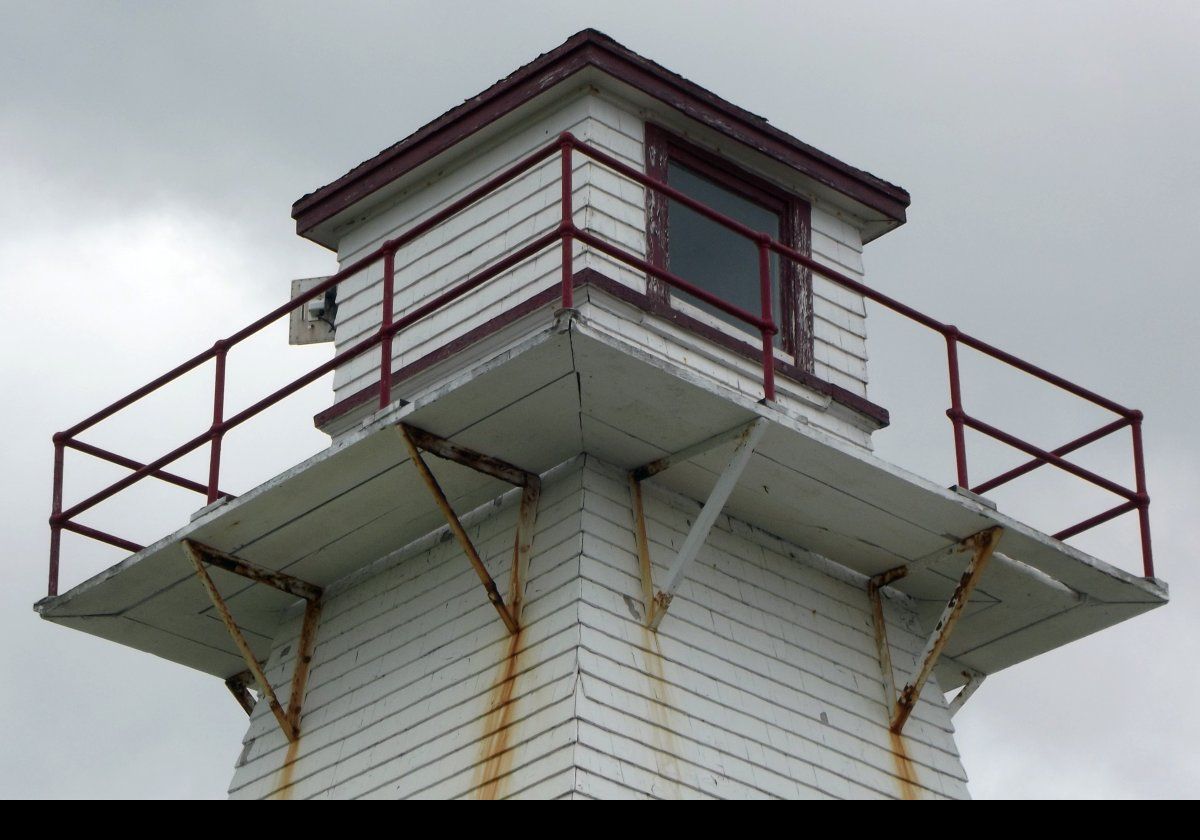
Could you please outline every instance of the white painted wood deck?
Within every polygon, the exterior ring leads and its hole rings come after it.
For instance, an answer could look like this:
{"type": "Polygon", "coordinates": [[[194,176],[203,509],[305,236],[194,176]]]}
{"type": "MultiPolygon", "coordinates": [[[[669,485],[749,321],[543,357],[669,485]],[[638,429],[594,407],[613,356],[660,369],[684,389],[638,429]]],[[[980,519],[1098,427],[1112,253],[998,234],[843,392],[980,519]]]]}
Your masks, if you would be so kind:
{"type": "MultiPolygon", "coordinates": [[[[965,791],[941,694],[960,684],[963,667],[989,673],[1165,603],[1166,586],[1115,569],[975,502],[883,463],[859,447],[619,340],[583,320],[548,326],[469,371],[379,415],[312,460],[222,506],[90,581],[37,606],[44,617],[226,678],[244,667],[178,546],[187,537],[329,588],[297,746],[289,762],[282,734],[258,711],[232,792],[238,796],[450,796],[501,795],[818,796],[963,795],[965,791]],[[402,420],[547,476],[530,573],[525,629],[515,647],[418,479],[391,425],[402,420]],[[628,491],[621,472],[754,419],[767,418],[767,432],[655,636],[642,626],[628,491]],[[1006,529],[1003,541],[899,745],[891,744],[864,577],[921,558],[994,524],[1006,529]]],[[[651,557],[660,580],[728,456],[715,450],[645,481],[651,557]]],[[[279,592],[213,571],[236,617],[284,696],[300,613],[279,592]]],[[[466,521],[503,592],[515,513],[505,485],[454,464],[434,467],[457,511],[478,511],[466,521]]],[[[922,644],[921,630],[940,611],[959,571],[950,559],[925,566],[896,583],[886,602],[896,679],[902,682],[922,644]]]]}

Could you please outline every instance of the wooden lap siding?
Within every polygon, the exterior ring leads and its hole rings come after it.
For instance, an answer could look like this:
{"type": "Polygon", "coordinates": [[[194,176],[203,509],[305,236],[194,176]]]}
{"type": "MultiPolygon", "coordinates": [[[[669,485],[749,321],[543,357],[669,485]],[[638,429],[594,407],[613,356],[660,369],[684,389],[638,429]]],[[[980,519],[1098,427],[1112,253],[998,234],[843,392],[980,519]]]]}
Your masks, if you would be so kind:
{"type": "MultiPolygon", "coordinates": [[[[656,635],[644,628],[627,484],[619,471],[588,456],[557,470],[545,488],[536,529],[522,633],[517,641],[506,632],[456,543],[439,531],[329,589],[318,634],[299,742],[290,749],[264,706],[255,709],[230,792],[231,797],[665,797],[965,797],[965,781],[945,704],[932,680],[905,731],[899,757],[889,731],[864,582],[839,567],[729,517],[720,518],[656,635]]],[[[699,504],[646,483],[645,499],[652,558],[659,576],[683,539],[699,504]]],[[[507,592],[515,498],[465,516],[467,527],[502,592],[507,592]]],[[[889,636],[898,673],[910,668],[923,642],[912,611],[901,601],[888,601],[889,636]]],[[[282,621],[267,674],[285,693],[300,621],[298,612],[282,621]]]]}
{"type": "MultiPolygon", "coordinates": [[[[413,186],[341,239],[338,260],[346,265],[446,205],[566,130],[637,168],[644,170],[643,119],[610,97],[593,94],[580,95],[516,132],[413,186]]],[[[398,251],[395,310],[396,318],[550,229],[560,218],[559,160],[555,156],[445,224],[398,251]]],[[[560,258],[557,246],[404,331],[395,341],[393,370],[398,370],[559,282],[560,258]]],[[[815,276],[813,301],[814,373],[858,396],[866,396],[865,306],[861,298],[815,276]]],[[[641,257],[646,254],[644,190],[575,153],[572,186],[576,223],[641,257]]],[[[381,322],[381,267],[377,266],[344,283],[339,291],[337,348],[343,348],[366,337],[381,322]]],[[[862,278],[861,241],[857,230],[815,202],[812,209],[812,249],[814,258],[856,278],[862,278]]],[[[378,382],[379,353],[371,352],[338,368],[334,381],[336,403],[378,382]]],[[[644,293],[645,277],[610,258],[576,246],[575,268],[593,268],[644,293]]],[[[633,340],[654,341],[636,323],[624,330],[633,340]]],[[[670,350],[676,359],[688,357],[688,340],[670,350]]]]}

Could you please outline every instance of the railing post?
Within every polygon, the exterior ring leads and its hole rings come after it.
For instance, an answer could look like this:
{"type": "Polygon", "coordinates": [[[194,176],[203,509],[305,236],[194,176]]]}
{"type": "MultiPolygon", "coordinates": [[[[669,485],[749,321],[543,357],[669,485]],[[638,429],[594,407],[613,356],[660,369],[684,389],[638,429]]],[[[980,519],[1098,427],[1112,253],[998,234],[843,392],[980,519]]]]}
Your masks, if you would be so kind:
{"type": "Polygon", "coordinates": [[[379,409],[386,408],[391,402],[391,395],[393,335],[391,329],[394,322],[394,266],[396,247],[390,242],[385,244],[382,291],[382,316],[380,329],[381,343],[379,409]]]}
{"type": "Polygon", "coordinates": [[[774,401],[776,397],[774,374],[774,336],[777,330],[773,316],[773,295],[770,264],[769,236],[763,235],[757,239],[759,259],[759,278],[761,305],[761,316],[763,324],[760,328],[763,352],[763,374],[764,396],[767,401],[774,401]]]}
{"type": "Polygon", "coordinates": [[[1147,489],[1145,471],[1144,454],[1141,429],[1143,417],[1141,412],[1135,410],[1129,414],[1132,439],[1136,489],[1136,495],[1144,573],[1145,577],[1150,578],[1154,577],[1154,571],[1149,516],[1149,506],[1150,500],[1147,489]]]}
{"type": "Polygon", "coordinates": [[[62,432],[53,437],[54,453],[52,499],[52,511],[50,519],[51,532],[48,584],[48,596],[58,595],[58,586],[61,534],[62,528],[60,522],[62,507],[64,463],[65,450],[62,432]]]}
{"type": "Polygon", "coordinates": [[[211,447],[207,494],[207,503],[212,504],[219,496],[219,481],[222,443],[224,432],[219,428],[223,421],[226,363],[228,344],[224,341],[218,341],[215,345],[216,354],[215,359],[214,396],[211,447]]]}
{"type": "Polygon", "coordinates": [[[574,309],[573,288],[573,204],[572,139],[568,134],[560,138],[561,158],[561,202],[562,216],[560,224],[561,238],[561,277],[562,309],[574,309]]]}
{"type": "Polygon", "coordinates": [[[952,423],[954,438],[957,475],[957,485],[964,489],[969,489],[964,427],[964,414],[962,404],[959,367],[957,348],[959,332],[956,327],[948,326],[943,332],[947,345],[947,351],[951,404],[951,408],[946,412],[952,423]]]}

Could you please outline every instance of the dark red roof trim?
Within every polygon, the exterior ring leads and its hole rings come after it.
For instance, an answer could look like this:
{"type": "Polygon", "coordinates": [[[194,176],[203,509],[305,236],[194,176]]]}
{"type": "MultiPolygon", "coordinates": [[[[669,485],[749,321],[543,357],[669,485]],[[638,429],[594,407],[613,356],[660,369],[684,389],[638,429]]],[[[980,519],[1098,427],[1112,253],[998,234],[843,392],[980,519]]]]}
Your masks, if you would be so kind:
{"type": "Polygon", "coordinates": [[[500,81],[334,181],[294,202],[292,213],[299,234],[308,237],[315,227],[587,66],[595,67],[719,132],[781,162],[881,213],[885,217],[903,224],[910,198],[906,190],[848,165],[770,125],[766,121],[632,51],[596,30],[584,30],[500,81]]]}

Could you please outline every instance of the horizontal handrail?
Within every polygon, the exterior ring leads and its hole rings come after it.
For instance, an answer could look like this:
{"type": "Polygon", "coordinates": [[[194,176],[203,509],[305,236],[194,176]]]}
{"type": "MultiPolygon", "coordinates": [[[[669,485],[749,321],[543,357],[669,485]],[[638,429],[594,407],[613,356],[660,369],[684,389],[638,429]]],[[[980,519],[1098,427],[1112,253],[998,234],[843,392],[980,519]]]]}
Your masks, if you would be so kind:
{"type": "Polygon", "coordinates": [[[953,425],[959,485],[967,488],[967,455],[963,429],[971,429],[1031,456],[1029,461],[971,488],[982,494],[1048,464],[1123,498],[1123,503],[1054,535],[1063,540],[1131,511],[1139,511],[1144,574],[1153,574],[1140,412],[1130,409],[965,333],[868,286],[763,233],[756,231],[571,135],[565,133],[318,284],[54,437],[55,455],[51,527],[50,595],[57,592],[61,530],[66,530],[131,551],[141,550],[139,544],[75,522],[74,518],[149,476],[207,496],[209,501],[232,496],[217,489],[223,436],[333,370],[377,347],[381,348],[379,399],[381,408],[390,403],[392,340],[404,330],[558,243],[562,251],[562,306],[573,307],[573,243],[598,251],[722,311],[762,335],[763,394],[768,401],[775,399],[773,336],[779,331],[774,319],[769,257],[772,253],[942,335],[946,340],[952,407],[946,412],[953,425]],[[575,225],[573,209],[572,156],[574,152],[684,206],[756,244],[759,253],[758,274],[761,313],[756,316],[652,262],[575,225]],[[395,319],[392,312],[394,256],[398,250],[451,219],[556,154],[561,155],[561,218],[554,227],[537,235],[521,247],[395,319]],[[318,366],[229,417],[224,416],[225,367],[230,350],[274,322],[379,262],[384,261],[384,315],[377,329],[318,366]],[[957,351],[961,344],[1118,415],[1118,419],[1053,450],[1044,450],[967,414],[963,409],[957,351]],[[157,459],[144,463],[76,439],[78,435],[208,362],[216,361],[213,420],[209,428],[157,459]],[[1131,430],[1136,489],[1130,490],[1062,457],[1128,426],[1131,430]],[[65,448],[131,469],[131,473],[64,510],[62,505],[65,448]],[[164,467],[209,443],[211,449],[208,485],[168,472],[164,467]]]}

